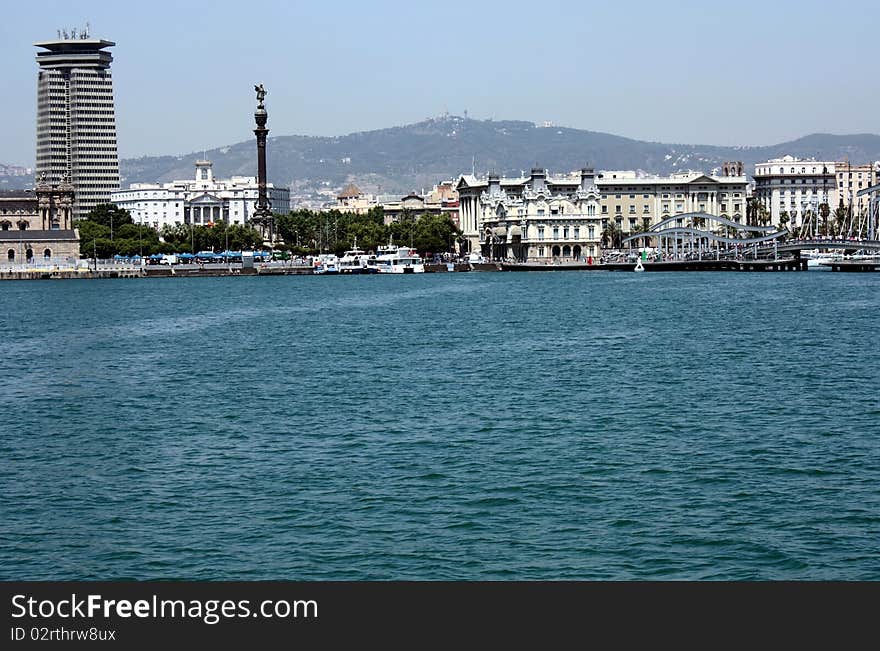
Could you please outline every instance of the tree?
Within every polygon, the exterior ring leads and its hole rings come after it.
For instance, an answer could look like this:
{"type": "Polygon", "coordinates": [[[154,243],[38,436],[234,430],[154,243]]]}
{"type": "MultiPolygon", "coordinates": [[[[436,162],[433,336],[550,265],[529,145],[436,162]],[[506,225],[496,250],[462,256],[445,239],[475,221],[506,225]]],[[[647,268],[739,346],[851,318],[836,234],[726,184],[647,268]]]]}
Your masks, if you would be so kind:
{"type": "Polygon", "coordinates": [[[846,226],[849,216],[849,212],[847,208],[841,205],[833,212],[833,218],[834,228],[838,235],[843,236],[846,234],[846,226]]]}
{"type": "Polygon", "coordinates": [[[779,220],[780,224],[780,227],[784,229],[789,230],[787,225],[790,221],[790,217],[788,211],[781,211],[779,220]]]}
{"type": "Polygon", "coordinates": [[[818,206],[819,214],[823,221],[823,226],[822,224],[823,232],[826,235],[830,233],[829,228],[829,223],[830,207],[827,203],[823,203],[818,206]]]}
{"type": "Polygon", "coordinates": [[[456,237],[462,233],[447,215],[439,214],[424,214],[414,223],[413,246],[421,253],[434,253],[447,252],[453,250],[456,237]]]}
{"type": "Polygon", "coordinates": [[[607,220],[602,233],[602,244],[603,248],[620,248],[621,233],[614,220],[607,220]]]}
{"type": "Polygon", "coordinates": [[[98,204],[86,215],[85,219],[92,222],[105,226],[114,230],[119,228],[124,225],[134,223],[129,211],[120,208],[114,204],[98,204]]]}

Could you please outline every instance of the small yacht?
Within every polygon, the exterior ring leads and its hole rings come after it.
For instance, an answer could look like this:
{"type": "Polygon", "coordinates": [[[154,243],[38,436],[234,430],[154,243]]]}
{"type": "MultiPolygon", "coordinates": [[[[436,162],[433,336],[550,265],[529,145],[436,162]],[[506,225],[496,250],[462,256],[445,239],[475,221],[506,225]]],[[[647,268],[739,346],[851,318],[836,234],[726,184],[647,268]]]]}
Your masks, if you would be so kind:
{"type": "Polygon", "coordinates": [[[425,269],[422,259],[417,255],[416,250],[409,247],[400,247],[391,244],[378,247],[376,255],[370,262],[370,266],[375,267],[378,273],[393,274],[424,273],[425,269]]]}
{"type": "Polygon", "coordinates": [[[339,258],[334,254],[321,254],[314,259],[314,265],[313,274],[338,274],[340,270],[339,265],[339,258]]]}

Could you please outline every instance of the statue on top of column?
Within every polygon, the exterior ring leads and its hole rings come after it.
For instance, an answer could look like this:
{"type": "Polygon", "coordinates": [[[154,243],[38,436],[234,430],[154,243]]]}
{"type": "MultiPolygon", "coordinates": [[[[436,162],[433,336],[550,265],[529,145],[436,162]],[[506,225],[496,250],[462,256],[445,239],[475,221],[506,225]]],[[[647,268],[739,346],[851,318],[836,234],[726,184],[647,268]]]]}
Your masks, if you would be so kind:
{"type": "Polygon", "coordinates": [[[263,103],[266,95],[266,92],[264,88],[262,83],[254,86],[256,93],[258,104],[258,109],[263,109],[265,108],[263,103]]]}

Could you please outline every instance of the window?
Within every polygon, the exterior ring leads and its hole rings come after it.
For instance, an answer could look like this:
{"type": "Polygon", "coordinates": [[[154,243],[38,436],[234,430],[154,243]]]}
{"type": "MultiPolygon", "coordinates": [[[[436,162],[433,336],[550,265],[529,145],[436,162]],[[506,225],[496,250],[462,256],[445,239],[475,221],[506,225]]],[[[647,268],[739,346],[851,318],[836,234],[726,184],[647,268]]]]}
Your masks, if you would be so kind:
{"type": "Polygon", "coordinates": [[[588,238],[592,240],[593,239],[595,239],[595,226],[593,225],[589,225],[588,228],[588,238]]]}
{"type": "Polygon", "coordinates": [[[634,218],[630,218],[629,221],[629,227],[630,231],[634,231],[636,227],[636,219],[634,218]]]}
{"type": "Polygon", "coordinates": [[[615,207],[615,212],[616,214],[620,214],[622,211],[622,206],[618,205],[616,206],[615,207]]]}
{"type": "Polygon", "coordinates": [[[668,213],[669,211],[669,206],[670,204],[668,202],[664,202],[662,205],[662,212],[664,213],[668,213]]]}
{"type": "Polygon", "coordinates": [[[554,226],[552,230],[553,239],[556,240],[559,238],[559,228],[554,226]]]}
{"type": "Polygon", "coordinates": [[[650,208],[649,204],[644,204],[643,207],[643,213],[647,214],[650,213],[650,208]]]}
{"type": "Polygon", "coordinates": [[[545,236],[544,226],[539,226],[537,230],[538,234],[538,238],[539,240],[543,240],[545,236]]]}
{"type": "Polygon", "coordinates": [[[566,241],[569,237],[569,231],[568,227],[563,227],[562,231],[563,235],[563,239],[566,239],[566,241]]]}
{"type": "Polygon", "coordinates": [[[576,226],[576,227],[573,228],[573,239],[575,240],[579,240],[580,238],[580,228],[576,226]]]}
{"type": "Polygon", "coordinates": [[[601,213],[603,214],[607,214],[608,212],[607,208],[609,207],[606,205],[602,205],[602,208],[601,213]]]}
{"type": "Polygon", "coordinates": [[[635,214],[636,212],[636,206],[634,205],[630,205],[629,208],[629,214],[635,214]]]}

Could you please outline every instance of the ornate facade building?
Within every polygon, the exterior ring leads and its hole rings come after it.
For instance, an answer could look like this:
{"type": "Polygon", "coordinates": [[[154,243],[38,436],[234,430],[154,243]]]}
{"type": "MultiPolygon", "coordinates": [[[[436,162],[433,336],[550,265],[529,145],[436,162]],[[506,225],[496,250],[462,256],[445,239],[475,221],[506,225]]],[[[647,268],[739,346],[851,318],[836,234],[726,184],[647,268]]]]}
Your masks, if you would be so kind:
{"type": "Polygon", "coordinates": [[[74,188],[70,183],[51,184],[42,179],[33,191],[9,191],[0,193],[0,244],[3,264],[71,263],[79,258],[79,240],[77,231],[73,227],[74,188]]]}
{"type": "Polygon", "coordinates": [[[479,251],[490,258],[514,258],[521,261],[586,260],[600,256],[604,247],[612,243],[602,237],[610,223],[621,238],[640,231],[677,214],[700,213],[727,217],[734,221],[744,221],[748,184],[740,163],[727,163],[724,168],[727,175],[713,176],[697,173],[678,174],[667,177],[640,177],[634,172],[606,171],[596,174],[592,168],[585,168],[571,175],[549,176],[543,168],[533,168],[529,177],[506,179],[490,174],[485,180],[469,175],[460,177],[456,187],[459,193],[461,227],[465,238],[464,250],[479,251]]]}
{"type": "Polygon", "coordinates": [[[492,173],[483,181],[471,176],[462,176],[457,185],[461,226],[468,251],[480,251],[489,258],[511,257],[523,261],[594,256],[599,253],[602,231],[600,207],[601,197],[592,168],[585,168],[576,176],[548,178],[545,169],[533,168],[529,178],[502,179],[492,173]]]}

